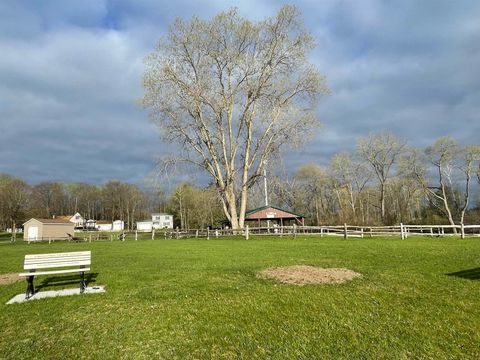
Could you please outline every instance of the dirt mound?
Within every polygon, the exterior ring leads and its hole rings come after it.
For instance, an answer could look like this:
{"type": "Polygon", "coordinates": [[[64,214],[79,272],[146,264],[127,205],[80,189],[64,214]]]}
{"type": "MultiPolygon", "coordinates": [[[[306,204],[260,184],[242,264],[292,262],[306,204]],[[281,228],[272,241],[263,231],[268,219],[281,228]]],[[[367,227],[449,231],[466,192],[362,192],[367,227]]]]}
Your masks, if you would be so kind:
{"type": "Polygon", "coordinates": [[[274,279],[286,284],[300,285],[313,284],[332,284],[343,283],[362,276],[361,274],[345,268],[323,268],[301,265],[294,266],[269,268],[258,273],[258,276],[262,278],[274,279]]]}
{"type": "Polygon", "coordinates": [[[19,277],[18,273],[8,273],[6,274],[0,274],[0,285],[5,285],[17,282],[23,279],[20,277],[19,277]]]}

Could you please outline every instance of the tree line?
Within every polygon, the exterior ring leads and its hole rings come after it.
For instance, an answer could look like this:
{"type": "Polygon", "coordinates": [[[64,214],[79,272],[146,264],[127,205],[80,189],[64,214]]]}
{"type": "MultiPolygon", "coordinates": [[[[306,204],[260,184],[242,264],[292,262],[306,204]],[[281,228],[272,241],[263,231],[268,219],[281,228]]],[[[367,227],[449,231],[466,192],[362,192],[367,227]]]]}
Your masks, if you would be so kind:
{"type": "MultiPolygon", "coordinates": [[[[426,148],[409,148],[405,141],[389,133],[378,133],[360,139],[354,152],[334,154],[328,166],[322,167],[317,164],[307,164],[300,167],[295,173],[273,177],[270,181],[270,196],[277,205],[289,208],[305,215],[308,224],[312,225],[345,223],[363,225],[388,225],[402,223],[454,224],[475,223],[480,222],[479,211],[480,201],[478,189],[480,182],[480,146],[476,145],[461,146],[450,137],[442,137],[426,148]]],[[[252,192],[262,192],[261,187],[256,187],[252,192]]],[[[260,199],[258,194],[252,197],[260,199]]]]}
{"type": "MultiPolygon", "coordinates": [[[[308,225],[337,224],[347,223],[360,225],[420,224],[451,224],[480,223],[480,199],[479,195],[480,173],[480,145],[461,146],[448,136],[440,138],[426,148],[409,148],[405,141],[389,133],[378,133],[360,139],[354,152],[335,153],[327,167],[314,163],[301,165],[294,173],[269,175],[268,184],[270,203],[304,215],[308,225]]],[[[81,183],[44,182],[33,186],[18,178],[3,173],[0,177],[0,225],[4,228],[17,226],[31,217],[50,218],[54,215],[72,215],[78,211],[87,219],[112,221],[118,219],[125,221],[126,228],[133,229],[137,220],[149,219],[152,212],[167,212],[174,215],[175,225],[181,228],[194,228],[219,227],[227,223],[220,194],[215,186],[200,187],[190,183],[180,183],[168,194],[161,191],[142,190],[136,185],[112,180],[101,186],[81,183]]],[[[264,205],[264,190],[260,177],[249,189],[248,209],[264,205]]]]}
{"type": "Polygon", "coordinates": [[[151,219],[151,214],[155,212],[166,212],[174,215],[174,225],[183,228],[205,228],[209,226],[220,226],[224,217],[222,207],[215,190],[211,187],[201,188],[188,183],[181,183],[169,194],[159,191],[141,189],[139,186],[115,180],[108,181],[102,186],[84,183],[43,182],[35,185],[30,185],[22,179],[6,174],[0,174],[0,229],[20,227],[22,223],[31,218],[50,218],[57,216],[74,215],[77,211],[86,219],[113,221],[119,219],[124,221],[126,229],[134,229],[136,222],[140,220],[151,219]]]}

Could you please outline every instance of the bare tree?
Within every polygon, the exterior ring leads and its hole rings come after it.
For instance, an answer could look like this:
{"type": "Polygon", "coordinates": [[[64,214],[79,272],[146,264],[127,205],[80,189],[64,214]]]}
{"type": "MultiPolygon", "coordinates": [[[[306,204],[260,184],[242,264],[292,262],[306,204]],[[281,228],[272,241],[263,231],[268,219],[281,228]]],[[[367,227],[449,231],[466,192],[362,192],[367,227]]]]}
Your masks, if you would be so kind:
{"type": "Polygon", "coordinates": [[[276,16],[256,23],[240,17],[236,9],[218,14],[209,22],[194,17],[189,21],[177,19],[157,48],[146,60],[143,105],[151,110],[151,117],[160,128],[165,139],[181,146],[183,153],[174,158],[195,165],[209,173],[220,196],[225,214],[234,228],[243,227],[249,187],[261,176],[265,161],[287,144],[297,144],[302,143],[317,123],[314,112],[319,94],[328,92],[323,78],[307,59],[307,52],[313,48],[313,39],[303,27],[297,9],[291,6],[283,6],[276,16]]]}
{"type": "Polygon", "coordinates": [[[479,166],[480,154],[480,146],[476,145],[467,145],[461,152],[461,164],[459,165],[459,169],[464,176],[464,184],[463,199],[463,203],[460,208],[460,224],[464,224],[465,213],[468,208],[470,199],[470,187],[472,174],[474,171],[475,167],[479,166]]]}
{"type": "Polygon", "coordinates": [[[371,172],[366,167],[364,163],[355,161],[349,153],[341,153],[334,156],[331,161],[331,172],[338,187],[345,189],[347,194],[349,207],[355,220],[357,217],[357,202],[362,201],[360,196],[371,178],[371,172]]]}
{"type": "Polygon", "coordinates": [[[23,218],[25,212],[28,208],[28,204],[30,189],[27,183],[20,179],[4,174],[0,174],[0,216],[4,223],[6,223],[12,227],[12,241],[15,241],[17,222],[23,218]]]}
{"type": "Polygon", "coordinates": [[[64,200],[65,196],[63,187],[60,183],[50,182],[44,182],[33,186],[31,196],[32,194],[32,207],[35,209],[38,216],[50,218],[53,215],[59,215],[63,214],[64,200]]]}
{"type": "Polygon", "coordinates": [[[368,136],[367,138],[361,138],[358,144],[358,149],[359,153],[371,166],[379,182],[381,218],[383,222],[385,219],[385,199],[386,183],[391,174],[392,168],[406,145],[406,142],[389,133],[380,133],[368,136]]]}

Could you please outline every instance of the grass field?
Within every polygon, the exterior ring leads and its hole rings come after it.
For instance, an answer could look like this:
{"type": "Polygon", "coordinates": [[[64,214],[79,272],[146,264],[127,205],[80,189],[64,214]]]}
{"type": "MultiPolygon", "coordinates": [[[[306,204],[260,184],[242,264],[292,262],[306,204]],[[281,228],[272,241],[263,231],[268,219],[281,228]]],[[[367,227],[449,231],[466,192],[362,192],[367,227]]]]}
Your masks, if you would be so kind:
{"type": "MultiPolygon", "coordinates": [[[[0,358],[116,359],[124,358],[203,359],[412,359],[480,359],[480,239],[414,238],[403,240],[394,238],[354,239],[299,237],[293,238],[268,238],[201,240],[149,240],[117,242],[36,244],[0,244],[0,273],[21,272],[24,254],[92,249],[92,284],[107,285],[107,293],[31,301],[23,304],[3,305],[14,295],[25,291],[25,282],[0,286],[0,358]],[[256,272],[267,267],[302,264],[326,267],[345,267],[362,273],[363,277],[344,284],[295,286],[257,278],[256,272]]],[[[41,290],[78,286],[74,277],[69,285],[49,285],[41,290]]],[[[44,278],[38,277],[36,285],[41,285],[44,278]]]]}

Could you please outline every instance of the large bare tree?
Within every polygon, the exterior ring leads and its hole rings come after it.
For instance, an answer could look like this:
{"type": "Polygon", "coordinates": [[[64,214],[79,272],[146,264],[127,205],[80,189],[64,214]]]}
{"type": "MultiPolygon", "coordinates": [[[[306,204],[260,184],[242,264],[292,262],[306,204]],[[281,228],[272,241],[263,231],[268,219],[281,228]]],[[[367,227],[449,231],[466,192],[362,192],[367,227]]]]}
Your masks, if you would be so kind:
{"type": "Polygon", "coordinates": [[[328,92],[324,79],[308,60],[307,55],[314,45],[312,37],[304,28],[296,8],[291,6],[283,6],[277,15],[259,22],[253,22],[240,16],[235,9],[219,14],[208,22],[195,17],[188,21],[177,19],[153,53],[147,57],[144,78],[145,93],[141,104],[151,110],[151,118],[160,128],[164,139],[180,145],[181,154],[177,153],[174,158],[195,165],[208,172],[213,180],[220,196],[225,214],[235,229],[243,227],[249,187],[261,176],[266,161],[286,144],[296,144],[303,142],[317,123],[315,111],[319,94],[328,92]]]}
{"type": "Polygon", "coordinates": [[[385,132],[368,136],[368,137],[359,139],[358,148],[359,154],[369,163],[375,174],[379,182],[379,192],[380,208],[382,221],[385,221],[385,199],[386,185],[387,181],[391,175],[391,170],[401,154],[406,144],[406,142],[389,133],[385,132]]]}

